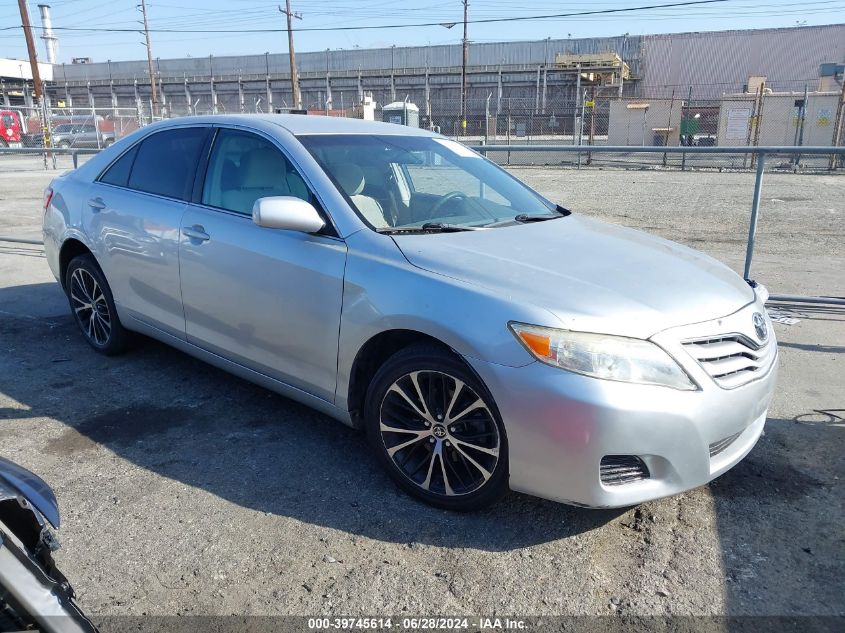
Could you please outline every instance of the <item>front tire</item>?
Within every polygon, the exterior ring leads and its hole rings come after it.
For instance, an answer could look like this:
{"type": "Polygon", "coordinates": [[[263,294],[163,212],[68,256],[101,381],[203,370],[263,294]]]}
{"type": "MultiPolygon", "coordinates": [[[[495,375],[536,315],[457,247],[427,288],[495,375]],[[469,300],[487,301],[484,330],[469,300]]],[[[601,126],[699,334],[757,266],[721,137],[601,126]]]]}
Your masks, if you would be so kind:
{"type": "Polygon", "coordinates": [[[481,381],[452,353],[432,345],[416,345],[394,354],[377,372],[368,389],[365,406],[365,422],[368,439],[379,461],[400,488],[431,505],[451,510],[468,511],[490,506],[508,490],[507,442],[503,424],[491,396],[481,381]]]}
{"type": "Polygon", "coordinates": [[[65,276],[65,288],[73,316],[87,342],[97,351],[105,355],[114,355],[120,353],[126,349],[128,335],[118,318],[110,288],[99,266],[91,254],[76,256],[69,264],[65,276]]]}

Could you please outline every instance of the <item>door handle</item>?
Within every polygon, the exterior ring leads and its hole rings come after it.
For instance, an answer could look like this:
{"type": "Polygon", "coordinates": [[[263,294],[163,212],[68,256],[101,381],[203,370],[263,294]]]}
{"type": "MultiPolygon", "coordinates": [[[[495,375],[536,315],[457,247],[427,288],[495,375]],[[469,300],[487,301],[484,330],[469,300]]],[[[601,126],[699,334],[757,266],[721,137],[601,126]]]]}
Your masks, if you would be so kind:
{"type": "Polygon", "coordinates": [[[182,233],[189,238],[193,240],[206,241],[210,239],[210,236],[205,232],[203,227],[199,225],[194,225],[190,227],[182,227],[182,233]]]}
{"type": "Polygon", "coordinates": [[[106,208],[106,203],[99,197],[94,197],[96,198],[89,199],[88,203],[89,207],[95,211],[99,211],[106,208]]]}

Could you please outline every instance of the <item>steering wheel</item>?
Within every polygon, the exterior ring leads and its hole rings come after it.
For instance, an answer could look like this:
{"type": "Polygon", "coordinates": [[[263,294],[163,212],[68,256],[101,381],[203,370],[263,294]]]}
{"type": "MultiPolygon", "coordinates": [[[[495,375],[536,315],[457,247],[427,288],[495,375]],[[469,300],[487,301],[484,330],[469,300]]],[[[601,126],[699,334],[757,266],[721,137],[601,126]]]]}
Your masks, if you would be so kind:
{"type": "Polygon", "coordinates": [[[437,217],[437,213],[449,201],[457,199],[464,199],[468,197],[466,194],[460,191],[452,191],[442,196],[432,207],[429,212],[432,219],[437,217]]]}

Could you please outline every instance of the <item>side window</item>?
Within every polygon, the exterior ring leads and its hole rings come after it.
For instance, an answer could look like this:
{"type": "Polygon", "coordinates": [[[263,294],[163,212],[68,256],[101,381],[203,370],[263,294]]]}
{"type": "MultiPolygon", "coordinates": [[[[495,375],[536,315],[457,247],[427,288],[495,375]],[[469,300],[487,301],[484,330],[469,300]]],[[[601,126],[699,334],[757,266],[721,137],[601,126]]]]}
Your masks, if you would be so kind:
{"type": "Polygon", "coordinates": [[[132,165],[138,150],[139,145],[135,145],[121,156],[117,161],[113,163],[99,179],[102,182],[123,187],[127,186],[132,165]]]}
{"type": "Polygon", "coordinates": [[[181,128],[156,133],[148,137],[140,143],[128,182],[130,188],[149,193],[185,200],[189,199],[200,154],[207,132],[207,128],[181,128]]]}
{"type": "Polygon", "coordinates": [[[251,214],[254,202],[259,198],[274,196],[293,196],[315,203],[305,183],[288,160],[270,141],[251,133],[228,129],[222,129],[217,133],[208,166],[202,196],[202,203],[207,205],[245,214],[251,214]]]}

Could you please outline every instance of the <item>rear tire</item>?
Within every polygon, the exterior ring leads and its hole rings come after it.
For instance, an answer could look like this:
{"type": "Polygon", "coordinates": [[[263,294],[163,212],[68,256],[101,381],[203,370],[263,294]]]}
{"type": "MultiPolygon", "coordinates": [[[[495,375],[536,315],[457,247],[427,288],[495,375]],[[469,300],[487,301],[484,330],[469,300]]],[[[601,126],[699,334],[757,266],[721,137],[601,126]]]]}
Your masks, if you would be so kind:
{"type": "Polygon", "coordinates": [[[75,320],[87,342],[97,351],[108,356],[119,354],[127,348],[128,333],[119,321],[110,288],[98,264],[92,255],[86,254],[73,258],[67,268],[65,275],[65,290],[75,320]]]}
{"type": "Polygon", "coordinates": [[[492,397],[477,376],[454,354],[434,345],[415,345],[398,352],[388,359],[375,375],[369,387],[364,408],[364,419],[368,440],[378,460],[398,486],[407,493],[433,506],[456,511],[472,511],[491,505],[508,491],[507,441],[504,428],[492,397]]]}

